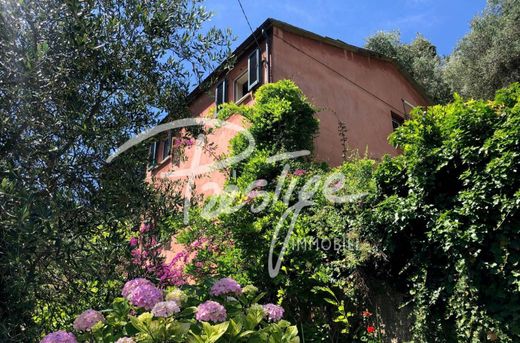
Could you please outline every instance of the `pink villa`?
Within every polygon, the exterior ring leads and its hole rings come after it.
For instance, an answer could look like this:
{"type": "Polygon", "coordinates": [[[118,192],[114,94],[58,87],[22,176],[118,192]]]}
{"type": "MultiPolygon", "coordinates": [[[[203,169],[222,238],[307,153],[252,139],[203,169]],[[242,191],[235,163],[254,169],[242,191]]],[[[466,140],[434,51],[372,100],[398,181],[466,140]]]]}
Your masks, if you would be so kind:
{"type": "MultiPolygon", "coordinates": [[[[217,68],[207,79],[216,81],[208,90],[198,86],[189,96],[190,111],[194,117],[213,117],[216,106],[224,102],[251,105],[255,100],[255,91],[260,85],[284,79],[293,80],[308,98],[318,109],[319,133],[315,140],[314,159],[336,166],[342,163],[342,139],[338,128],[340,123],[346,126],[348,146],[362,154],[368,152],[369,157],[378,159],[387,154],[394,155],[398,153],[387,141],[389,134],[407,118],[407,114],[412,107],[428,105],[429,101],[423,91],[396,62],[377,53],[347,44],[342,41],[319,35],[274,19],[267,19],[233,52],[236,62],[232,69],[217,68]]],[[[174,138],[171,134],[151,145],[147,180],[175,170],[190,168],[195,150],[193,146],[184,147],[184,159],[180,161],[174,138]]],[[[212,154],[205,152],[200,157],[200,164],[212,163],[214,156],[227,152],[229,141],[237,132],[222,127],[207,137],[208,143],[215,143],[216,149],[212,154]]],[[[196,180],[196,193],[213,194],[214,190],[198,188],[211,180],[222,187],[226,176],[215,170],[196,180]]],[[[237,115],[228,118],[229,122],[242,125],[241,117],[237,115]]]]}

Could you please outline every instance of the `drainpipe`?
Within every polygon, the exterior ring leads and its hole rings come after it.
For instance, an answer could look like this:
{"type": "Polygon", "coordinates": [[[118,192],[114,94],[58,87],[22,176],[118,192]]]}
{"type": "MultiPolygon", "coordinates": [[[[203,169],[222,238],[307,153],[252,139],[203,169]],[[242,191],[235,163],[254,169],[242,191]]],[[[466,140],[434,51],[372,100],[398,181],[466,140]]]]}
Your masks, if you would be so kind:
{"type": "Polygon", "coordinates": [[[270,59],[270,41],[269,36],[266,32],[265,29],[262,29],[262,35],[264,36],[265,40],[266,61],[267,71],[267,83],[271,83],[272,81],[270,59]]]}

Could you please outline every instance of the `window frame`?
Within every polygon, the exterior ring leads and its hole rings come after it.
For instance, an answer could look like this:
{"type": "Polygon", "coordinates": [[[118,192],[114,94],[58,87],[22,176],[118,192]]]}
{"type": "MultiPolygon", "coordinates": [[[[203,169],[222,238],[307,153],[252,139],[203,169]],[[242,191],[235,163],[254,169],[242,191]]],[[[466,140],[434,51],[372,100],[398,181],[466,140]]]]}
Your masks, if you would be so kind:
{"type": "MultiPolygon", "coordinates": [[[[238,97],[238,81],[244,77],[244,76],[249,76],[248,75],[249,70],[244,70],[239,76],[235,78],[233,82],[234,88],[234,99],[235,103],[239,104],[240,103],[249,95],[249,91],[245,92],[241,97],[238,97]]],[[[247,77],[246,78],[245,84],[247,87],[248,81],[247,77]]]]}
{"type": "Polygon", "coordinates": [[[393,131],[397,130],[398,128],[404,124],[405,118],[398,114],[393,111],[391,111],[391,119],[392,127],[393,131]],[[394,125],[394,123],[397,123],[397,125],[394,125]]]}
{"type": "Polygon", "coordinates": [[[151,143],[149,149],[148,164],[148,168],[149,170],[155,168],[157,165],[157,155],[158,141],[155,141],[151,143]],[[153,154],[152,152],[153,150],[153,154]]]}
{"type": "Polygon", "coordinates": [[[247,69],[248,77],[248,92],[249,92],[261,83],[262,78],[261,71],[261,64],[262,66],[260,50],[261,49],[257,48],[248,56],[248,71],[247,69]],[[251,64],[251,60],[253,56],[255,56],[256,62],[256,80],[253,82],[251,82],[251,70],[252,72],[251,64]]]}
{"type": "Polygon", "coordinates": [[[163,139],[162,161],[163,161],[167,160],[170,156],[172,151],[172,133],[169,129],[167,138],[164,141],[163,139]]]}
{"type": "Polygon", "coordinates": [[[227,81],[228,80],[224,79],[219,82],[218,82],[216,87],[215,90],[215,103],[217,110],[219,106],[227,101],[227,81]],[[221,99],[219,99],[219,89],[222,88],[222,93],[221,99]],[[220,103],[219,100],[223,100],[220,103]]]}

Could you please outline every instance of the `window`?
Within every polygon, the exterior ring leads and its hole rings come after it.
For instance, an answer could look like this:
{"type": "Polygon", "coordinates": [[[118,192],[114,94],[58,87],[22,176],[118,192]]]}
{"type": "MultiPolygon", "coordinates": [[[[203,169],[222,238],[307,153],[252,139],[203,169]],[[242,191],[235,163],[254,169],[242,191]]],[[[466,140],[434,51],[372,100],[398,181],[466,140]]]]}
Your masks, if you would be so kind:
{"type": "Polygon", "coordinates": [[[392,126],[394,131],[404,123],[404,119],[399,115],[393,112],[391,112],[392,124],[392,126]]]}
{"type": "Polygon", "coordinates": [[[222,104],[226,102],[227,100],[227,84],[226,80],[222,80],[221,82],[217,84],[215,92],[215,101],[217,108],[222,104]]]}
{"type": "Polygon", "coordinates": [[[148,166],[150,169],[154,167],[157,163],[157,150],[158,142],[152,142],[150,146],[149,151],[148,166]]]}
{"type": "Polygon", "coordinates": [[[171,153],[172,141],[172,134],[170,130],[167,137],[163,142],[163,150],[162,159],[164,160],[169,157],[170,153],[171,153]]]}
{"type": "Polygon", "coordinates": [[[261,71],[260,51],[261,50],[257,49],[256,50],[252,52],[249,56],[248,61],[248,91],[251,91],[256,85],[260,83],[261,71]]]}
{"type": "Polygon", "coordinates": [[[234,98],[235,102],[237,102],[245,96],[248,92],[248,72],[246,71],[239,77],[235,80],[235,86],[234,84],[235,89],[234,98]]]}

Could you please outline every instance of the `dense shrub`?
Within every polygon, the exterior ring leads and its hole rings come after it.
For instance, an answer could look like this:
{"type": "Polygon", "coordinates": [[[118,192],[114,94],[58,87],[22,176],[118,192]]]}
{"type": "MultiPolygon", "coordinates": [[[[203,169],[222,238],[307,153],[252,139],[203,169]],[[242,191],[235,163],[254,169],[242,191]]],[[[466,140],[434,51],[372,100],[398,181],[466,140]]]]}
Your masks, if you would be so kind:
{"type": "Polygon", "coordinates": [[[114,300],[111,308],[100,312],[90,309],[79,314],[73,324],[74,333],[63,331],[54,332],[46,335],[40,343],[53,343],[57,342],[72,343],[79,341],[116,343],[155,342],[160,343],[175,342],[211,343],[219,341],[234,342],[250,342],[295,343],[299,342],[297,329],[284,319],[284,309],[280,306],[273,304],[258,305],[258,301],[264,296],[256,287],[249,285],[243,288],[232,278],[224,278],[214,282],[210,289],[200,286],[186,286],[182,289],[174,288],[160,289],[146,278],[137,278],[127,282],[120,293],[124,296],[114,300]]]}
{"type": "Polygon", "coordinates": [[[520,84],[514,84],[496,93],[495,101],[464,101],[458,97],[449,105],[414,110],[412,119],[392,135],[391,142],[404,151],[400,156],[383,160],[376,172],[377,191],[371,201],[369,210],[364,213],[361,221],[364,235],[385,254],[388,261],[380,268],[409,291],[414,310],[414,339],[418,342],[480,342],[497,338],[504,342],[520,340],[520,275],[518,271],[520,260],[520,218],[518,211],[520,204],[520,84]]]}

